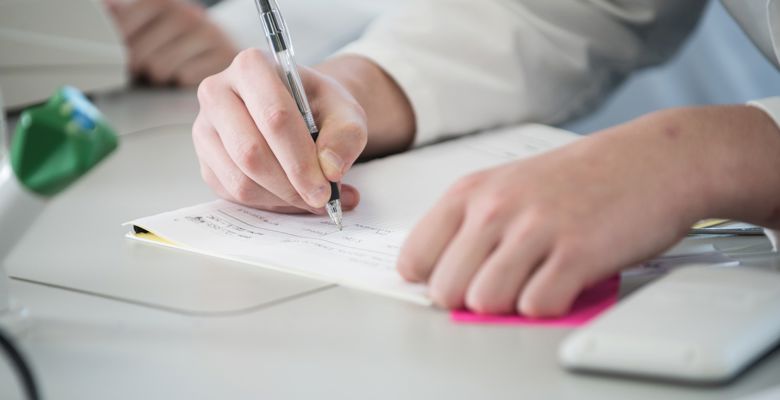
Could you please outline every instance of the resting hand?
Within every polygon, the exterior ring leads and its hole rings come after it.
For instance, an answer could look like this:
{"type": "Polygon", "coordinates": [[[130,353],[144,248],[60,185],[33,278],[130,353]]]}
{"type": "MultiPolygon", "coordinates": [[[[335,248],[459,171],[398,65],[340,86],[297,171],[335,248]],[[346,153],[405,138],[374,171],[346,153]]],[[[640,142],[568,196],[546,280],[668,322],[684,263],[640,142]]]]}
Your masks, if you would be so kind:
{"type": "MultiPolygon", "coordinates": [[[[198,88],[200,111],[194,123],[192,134],[203,178],[218,195],[229,200],[257,208],[281,212],[300,212],[305,211],[321,213],[330,195],[329,181],[339,181],[365,148],[367,137],[366,118],[362,108],[347,90],[334,80],[312,69],[300,67],[301,77],[320,131],[317,143],[313,141],[292,97],[278,75],[273,59],[259,50],[251,49],[240,53],[225,71],[205,79],[198,88]]],[[[343,185],[341,189],[342,206],[345,210],[354,209],[360,196],[354,187],[343,185]]]]}
{"type": "Polygon", "coordinates": [[[223,70],[230,62],[237,52],[231,41],[219,27],[209,20],[203,7],[185,0],[138,0],[130,2],[119,0],[104,0],[108,7],[126,43],[130,59],[130,68],[134,75],[144,77],[156,84],[166,84],[173,83],[185,86],[196,85],[205,77],[223,70]]]}
{"type": "Polygon", "coordinates": [[[702,154],[702,149],[686,141],[679,128],[668,122],[663,115],[656,115],[614,128],[545,154],[477,173],[460,180],[416,226],[404,244],[398,263],[399,273],[409,281],[429,283],[429,294],[435,303],[446,308],[467,308],[480,313],[499,314],[517,312],[531,316],[555,316],[565,313],[581,290],[625,268],[664,251],[685,235],[693,222],[704,215],[703,199],[707,196],[695,182],[702,181],[696,154],[702,154]]]}

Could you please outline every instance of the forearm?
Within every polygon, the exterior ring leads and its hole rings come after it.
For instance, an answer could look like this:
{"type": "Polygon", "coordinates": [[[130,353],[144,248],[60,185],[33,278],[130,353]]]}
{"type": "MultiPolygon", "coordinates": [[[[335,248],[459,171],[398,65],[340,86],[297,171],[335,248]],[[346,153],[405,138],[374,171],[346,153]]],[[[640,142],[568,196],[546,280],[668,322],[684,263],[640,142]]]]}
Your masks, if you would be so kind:
{"type": "Polygon", "coordinates": [[[408,96],[415,114],[415,144],[430,143],[443,138],[524,122],[556,124],[587,111],[605,96],[623,76],[632,70],[665,59],[682,41],[706,2],[701,0],[685,2],[642,2],[641,6],[628,2],[562,0],[553,2],[506,0],[421,0],[379,18],[368,27],[361,38],[342,49],[339,54],[360,55],[375,62],[393,78],[408,96]]]}
{"type": "Polygon", "coordinates": [[[399,86],[378,66],[367,59],[357,56],[348,56],[332,58],[314,68],[331,77],[343,85],[356,99],[365,111],[368,123],[368,140],[367,145],[363,153],[363,157],[372,157],[399,152],[408,148],[414,140],[415,118],[409,101],[399,86]]]}
{"type": "Polygon", "coordinates": [[[700,111],[703,115],[701,119],[691,121],[695,128],[705,132],[710,128],[718,137],[712,142],[711,155],[715,172],[711,178],[713,182],[712,189],[719,201],[713,204],[713,212],[726,217],[745,221],[772,228],[780,228],[780,130],[768,115],[757,108],[746,106],[734,106],[732,107],[713,107],[700,111]]]}
{"type": "Polygon", "coordinates": [[[681,207],[687,207],[685,212],[693,218],[720,217],[740,220],[776,229],[780,227],[780,131],[772,120],[761,110],[747,106],[711,106],[709,107],[683,108],[659,112],[624,125],[628,131],[622,133],[636,136],[636,147],[645,147],[652,150],[639,153],[644,154],[653,151],[664,157],[668,157],[667,163],[670,167],[669,190],[679,194],[681,207]]]}

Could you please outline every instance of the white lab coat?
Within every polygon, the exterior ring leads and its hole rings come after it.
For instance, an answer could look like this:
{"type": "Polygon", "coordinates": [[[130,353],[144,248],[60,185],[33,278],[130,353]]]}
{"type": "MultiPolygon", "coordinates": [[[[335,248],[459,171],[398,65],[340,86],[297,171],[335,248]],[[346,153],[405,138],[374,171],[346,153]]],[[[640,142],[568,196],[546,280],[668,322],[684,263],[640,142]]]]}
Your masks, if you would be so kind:
{"type": "MultiPolygon", "coordinates": [[[[626,75],[639,68],[665,61],[676,51],[695,25],[707,0],[417,0],[409,2],[398,0],[285,0],[283,10],[290,25],[300,27],[293,32],[298,58],[304,65],[317,62],[358,35],[373,18],[381,15],[361,38],[343,49],[340,53],[356,53],[372,59],[393,76],[410,98],[417,120],[417,143],[427,142],[443,136],[480,130],[494,126],[522,122],[559,123],[589,110],[605,97],[626,75]]],[[[775,46],[780,40],[780,0],[723,0],[724,4],[769,59],[777,65],[780,53],[775,46]]],[[[211,16],[233,39],[239,48],[264,46],[265,42],[252,0],[227,0],[209,9],[211,16]]]]}
{"type": "Polygon", "coordinates": [[[362,38],[345,48],[343,52],[363,55],[377,62],[398,82],[411,101],[417,121],[416,143],[432,141],[446,135],[466,133],[501,125],[523,122],[560,123],[589,110],[605,97],[623,78],[636,69],[664,61],[674,53],[694,27],[707,0],[481,0],[427,0],[417,2],[399,14],[380,18],[372,24],[362,38]]]}
{"type": "MultiPolygon", "coordinates": [[[[708,0],[415,0],[396,12],[382,15],[371,24],[361,38],[345,47],[338,53],[362,55],[377,63],[397,82],[410,100],[416,119],[416,144],[430,142],[446,136],[468,133],[502,125],[530,122],[558,124],[592,109],[626,76],[637,69],[662,62],[674,54],[697,23],[708,0]]],[[[726,7],[765,55],[777,66],[780,62],[780,0],[722,0],[726,7]]],[[[290,20],[288,10],[319,18],[323,12],[346,9],[327,2],[318,3],[304,0],[287,0],[285,12],[290,20]],[[319,6],[320,13],[311,9],[319,6]]],[[[780,126],[780,97],[750,102],[768,113],[780,126]]],[[[393,6],[377,6],[365,1],[357,19],[362,23],[393,6]]],[[[253,22],[240,23],[234,11],[231,16],[224,12],[222,25],[258,25],[253,22]]],[[[245,31],[232,33],[235,38],[247,37],[245,31]]],[[[242,18],[257,18],[246,10],[242,18]]],[[[263,40],[259,26],[254,35],[263,40]]],[[[330,36],[319,31],[319,38],[330,36]]]]}
{"type": "MultiPolygon", "coordinates": [[[[396,15],[379,18],[361,39],[346,47],[342,52],[361,55],[374,61],[393,77],[409,98],[415,114],[417,129],[415,143],[426,143],[448,135],[468,133],[496,126],[523,122],[560,123],[593,108],[631,71],[665,60],[675,52],[699,19],[707,0],[427,0],[417,2],[396,15]]],[[[768,59],[777,66],[780,62],[780,0],[723,0],[724,4],[768,59]]],[[[780,127],[780,96],[748,103],[766,111],[780,127]]],[[[766,231],[776,251],[780,231],[766,231]]]]}

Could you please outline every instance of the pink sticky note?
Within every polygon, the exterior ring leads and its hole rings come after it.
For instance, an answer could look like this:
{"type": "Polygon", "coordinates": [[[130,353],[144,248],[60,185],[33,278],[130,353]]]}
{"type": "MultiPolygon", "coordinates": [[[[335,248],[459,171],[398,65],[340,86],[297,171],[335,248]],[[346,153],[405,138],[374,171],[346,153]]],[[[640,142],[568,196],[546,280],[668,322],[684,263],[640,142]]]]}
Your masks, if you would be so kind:
{"type": "Polygon", "coordinates": [[[569,313],[563,317],[553,318],[531,318],[520,315],[502,315],[496,316],[480,315],[464,310],[453,311],[450,316],[455,323],[474,324],[530,325],[556,327],[575,327],[583,325],[616,303],[620,285],[620,277],[616,276],[595,285],[583,291],[575,301],[569,313]]]}

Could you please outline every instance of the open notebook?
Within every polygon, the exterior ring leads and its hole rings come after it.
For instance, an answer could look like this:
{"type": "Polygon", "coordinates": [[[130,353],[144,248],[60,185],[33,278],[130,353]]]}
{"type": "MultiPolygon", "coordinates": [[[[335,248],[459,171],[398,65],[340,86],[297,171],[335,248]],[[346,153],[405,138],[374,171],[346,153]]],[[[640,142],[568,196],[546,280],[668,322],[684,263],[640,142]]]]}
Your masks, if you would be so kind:
{"type": "Polygon", "coordinates": [[[429,305],[424,286],[405,283],[395,270],[395,261],[403,240],[414,224],[460,176],[512,160],[531,156],[574,141],[579,136],[558,129],[537,125],[527,125],[473,135],[357,165],[348,174],[345,181],[361,190],[361,202],[357,209],[344,215],[344,230],[339,232],[326,216],[302,215],[284,215],[261,211],[220,200],[134,220],[125,224],[133,227],[128,237],[139,240],[319,279],[429,305]]]}

